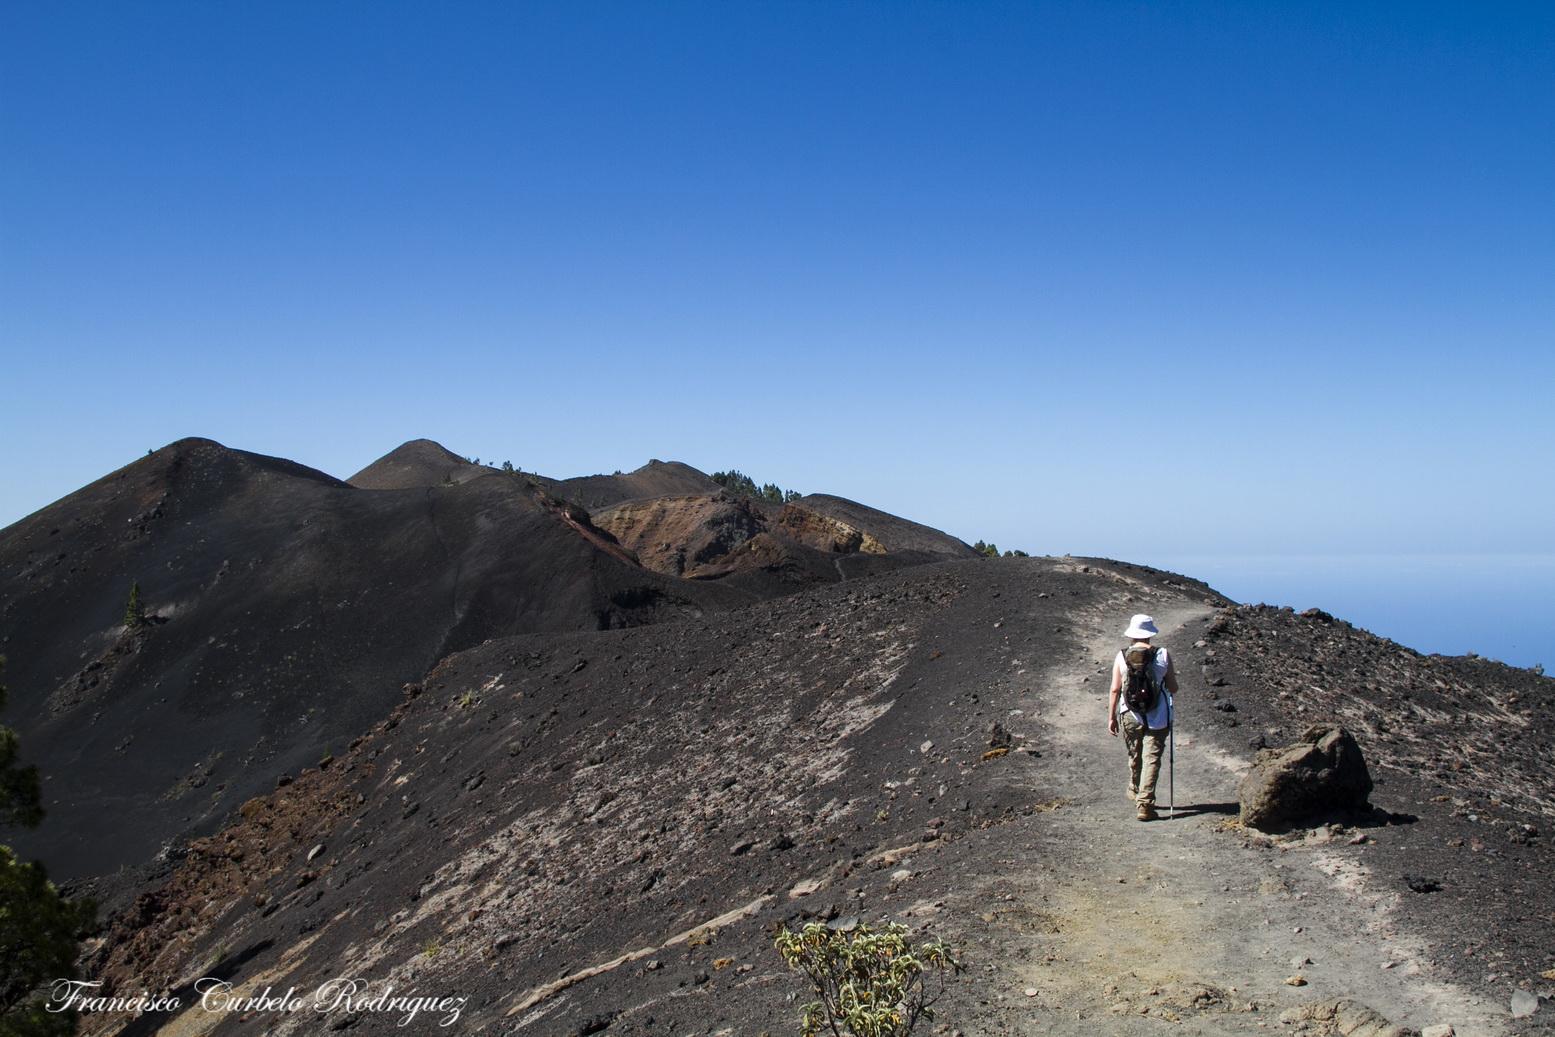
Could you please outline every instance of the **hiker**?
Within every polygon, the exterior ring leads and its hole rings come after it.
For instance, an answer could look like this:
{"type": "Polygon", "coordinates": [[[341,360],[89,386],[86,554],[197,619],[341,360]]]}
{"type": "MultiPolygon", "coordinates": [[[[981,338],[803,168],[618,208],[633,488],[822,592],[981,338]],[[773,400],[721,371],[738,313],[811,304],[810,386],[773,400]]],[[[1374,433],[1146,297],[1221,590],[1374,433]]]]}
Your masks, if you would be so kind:
{"type": "Polygon", "coordinates": [[[1176,694],[1178,687],[1176,672],[1167,649],[1150,645],[1150,639],[1159,633],[1153,617],[1136,613],[1124,635],[1132,642],[1114,658],[1108,706],[1108,731],[1117,737],[1121,725],[1128,751],[1130,771],[1128,794],[1137,807],[1136,818],[1141,821],[1155,820],[1155,790],[1163,752],[1167,744],[1172,718],[1171,696],[1176,694]]]}

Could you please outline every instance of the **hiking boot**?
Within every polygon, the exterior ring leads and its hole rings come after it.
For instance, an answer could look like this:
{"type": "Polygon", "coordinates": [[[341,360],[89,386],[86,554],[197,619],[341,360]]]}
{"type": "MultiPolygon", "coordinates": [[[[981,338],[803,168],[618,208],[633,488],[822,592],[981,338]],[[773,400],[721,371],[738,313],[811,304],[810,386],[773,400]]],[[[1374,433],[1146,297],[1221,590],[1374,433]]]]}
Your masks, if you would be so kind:
{"type": "Polygon", "coordinates": [[[1148,803],[1143,803],[1138,805],[1136,816],[1137,820],[1142,821],[1152,821],[1157,819],[1158,815],[1153,805],[1148,803]]]}

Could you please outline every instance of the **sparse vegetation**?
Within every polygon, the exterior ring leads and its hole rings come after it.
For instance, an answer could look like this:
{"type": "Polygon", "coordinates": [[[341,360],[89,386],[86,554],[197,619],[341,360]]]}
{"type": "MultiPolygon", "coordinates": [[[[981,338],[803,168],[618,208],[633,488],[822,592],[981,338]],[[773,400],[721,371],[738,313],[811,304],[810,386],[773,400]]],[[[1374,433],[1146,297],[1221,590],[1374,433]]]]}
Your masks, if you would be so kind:
{"type": "Polygon", "coordinates": [[[753,479],[736,470],[714,472],[710,477],[726,490],[738,496],[745,496],[773,503],[787,503],[795,500],[802,496],[800,492],[793,490],[786,490],[773,483],[757,485],[753,479]]]}
{"type": "Polygon", "coordinates": [[[933,1021],[933,1005],[943,993],[949,977],[965,969],[943,942],[931,941],[914,948],[909,941],[909,929],[895,922],[877,930],[861,923],[849,933],[812,921],[796,933],[784,928],[775,939],[776,949],[790,968],[805,975],[818,999],[803,1006],[801,1021],[803,1037],[831,1034],[835,1037],[906,1037],[920,1020],[933,1021]],[[925,976],[935,981],[931,990],[925,976]]]}
{"type": "Polygon", "coordinates": [[[138,581],[132,581],[126,605],[124,616],[124,625],[131,631],[136,630],[146,625],[147,621],[138,581]]]}
{"type": "MultiPolygon", "coordinates": [[[[88,900],[70,901],[61,896],[39,864],[20,861],[9,847],[0,846],[0,961],[0,1034],[4,1037],[52,1037],[73,1033],[76,1023],[74,1013],[50,1013],[37,995],[41,984],[57,979],[72,977],[80,939],[92,923],[96,907],[88,900]]],[[[34,828],[42,818],[36,769],[17,765],[17,737],[11,729],[0,725],[0,822],[34,828]]],[[[0,683],[0,707],[4,701],[5,687],[0,683]]]]}
{"type": "Polygon", "coordinates": [[[996,544],[990,542],[986,544],[983,540],[979,540],[972,545],[973,550],[987,557],[996,558],[1001,557],[1031,557],[1028,553],[1022,550],[1016,549],[1007,550],[1001,553],[996,544]]]}

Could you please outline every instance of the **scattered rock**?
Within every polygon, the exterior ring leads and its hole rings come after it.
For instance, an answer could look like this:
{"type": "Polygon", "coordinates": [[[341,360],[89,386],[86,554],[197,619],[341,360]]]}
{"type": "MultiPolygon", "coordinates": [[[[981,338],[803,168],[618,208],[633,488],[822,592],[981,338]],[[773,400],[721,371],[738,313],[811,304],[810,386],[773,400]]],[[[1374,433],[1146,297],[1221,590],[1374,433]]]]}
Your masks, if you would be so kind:
{"type": "Polygon", "coordinates": [[[588,1037],[602,1032],[608,1028],[614,1020],[616,1012],[595,1014],[578,1025],[571,1033],[571,1037],[588,1037]]]}
{"type": "Polygon", "coordinates": [[[1452,1025],[1443,1023],[1427,1026],[1421,1030],[1421,1037],[1455,1037],[1455,1031],[1452,1025]]]}
{"type": "Polygon", "coordinates": [[[1283,748],[1261,750],[1253,767],[1239,785],[1240,819],[1242,826],[1272,832],[1299,820],[1334,811],[1365,809],[1373,784],[1359,745],[1341,726],[1320,725],[1310,728],[1299,743],[1283,748]]]}
{"type": "Polygon", "coordinates": [[[1393,1024],[1388,1019],[1366,1005],[1347,999],[1308,1003],[1289,1010],[1281,1014],[1279,1021],[1288,1025],[1306,1023],[1318,1023],[1320,1033],[1337,1033],[1349,1037],[1409,1037],[1414,1033],[1411,1029],[1393,1024]]]}
{"type": "Polygon", "coordinates": [[[319,856],[325,851],[325,846],[322,842],[312,847],[306,855],[306,861],[311,862],[319,856]]]}
{"type": "Polygon", "coordinates": [[[1307,985],[1307,980],[1302,976],[1298,974],[1287,977],[1284,981],[1287,986],[1299,987],[1307,985]]]}
{"type": "Polygon", "coordinates": [[[1533,1015],[1539,1009],[1541,999],[1536,995],[1525,990],[1518,989],[1513,992],[1510,1004],[1510,1011],[1513,1018],[1526,1018],[1533,1015]]]}
{"type": "Polygon", "coordinates": [[[795,884],[789,891],[789,897],[795,899],[813,894],[821,888],[821,882],[817,879],[806,879],[795,884]]]}

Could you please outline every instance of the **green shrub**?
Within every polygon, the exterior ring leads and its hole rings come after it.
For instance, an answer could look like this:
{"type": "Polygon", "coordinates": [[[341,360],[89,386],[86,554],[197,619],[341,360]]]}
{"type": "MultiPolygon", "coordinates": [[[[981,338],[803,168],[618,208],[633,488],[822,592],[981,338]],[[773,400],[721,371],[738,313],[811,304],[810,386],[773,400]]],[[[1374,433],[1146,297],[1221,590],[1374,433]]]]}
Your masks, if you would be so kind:
{"type": "Polygon", "coordinates": [[[943,942],[933,941],[912,948],[907,927],[893,922],[878,930],[862,923],[848,933],[813,921],[796,934],[785,927],[775,938],[775,947],[789,967],[805,975],[818,999],[802,1007],[802,1037],[831,1034],[835,1037],[906,1037],[920,1019],[933,1020],[932,1006],[943,993],[948,977],[965,969],[943,942]],[[925,981],[926,974],[936,979],[932,993],[925,981]]]}

